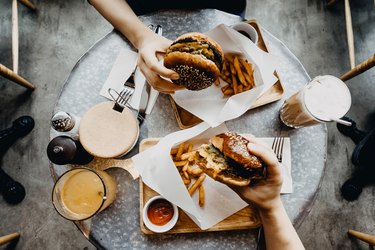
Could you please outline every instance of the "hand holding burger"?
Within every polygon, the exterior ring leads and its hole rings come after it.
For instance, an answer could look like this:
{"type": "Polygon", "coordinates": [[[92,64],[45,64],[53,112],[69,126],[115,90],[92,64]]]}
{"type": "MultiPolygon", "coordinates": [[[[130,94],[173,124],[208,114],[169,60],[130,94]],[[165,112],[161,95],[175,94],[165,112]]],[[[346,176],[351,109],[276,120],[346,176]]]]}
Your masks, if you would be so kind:
{"type": "Polygon", "coordinates": [[[210,143],[201,145],[198,149],[199,156],[196,160],[197,165],[208,175],[214,179],[228,185],[242,197],[246,202],[255,204],[260,208],[268,209],[280,202],[280,193],[282,182],[281,170],[277,159],[271,148],[260,140],[252,136],[244,137],[232,132],[222,133],[211,138],[210,143]]]}
{"type": "Polygon", "coordinates": [[[260,140],[252,137],[245,137],[249,142],[247,145],[248,151],[261,159],[266,165],[267,177],[256,182],[252,185],[244,187],[234,186],[229,186],[245,201],[257,205],[263,224],[263,230],[265,239],[266,249],[295,249],[301,250],[305,249],[287,214],[280,197],[280,192],[282,184],[282,178],[280,165],[272,149],[260,140]]]}
{"type": "Polygon", "coordinates": [[[161,77],[172,79],[179,79],[179,75],[174,71],[164,67],[159,61],[162,57],[168,47],[171,43],[171,41],[164,37],[156,34],[151,31],[152,30],[147,30],[148,35],[144,34],[142,41],[141,38],[136,46],[138,49],[139,54],[138,61],[138,66],[141,71],[145,77],[148,83],[156,90],[163,93],[170,94],[175,92],[173,91],[184,89],[183,87],[175,84],[161,77]]]}
{"type": "Polygon", "coordinates": [[[255,204],[261,209],[265,210],[269,210],[277,206],[281,203],[280,196],[280,192],[283,180],[281,172],[281,167],[273,151],[269,146],[259,139],[252,137],[246,137],[249,142],[247,146],[248,151],[256,156],[261,159],[264,163],[266,167],[266,177],[246,187],[242,187],[230,186],[234,191],[238,193],[241,198],[247,202],[255,204]]]}

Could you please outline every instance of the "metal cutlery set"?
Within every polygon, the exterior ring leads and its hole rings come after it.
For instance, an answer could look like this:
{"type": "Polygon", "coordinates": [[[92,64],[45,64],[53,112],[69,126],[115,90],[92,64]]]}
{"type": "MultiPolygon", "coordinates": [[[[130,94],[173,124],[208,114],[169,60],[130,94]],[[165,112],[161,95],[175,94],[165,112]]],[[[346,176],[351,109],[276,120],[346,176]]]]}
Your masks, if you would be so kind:
{"type": "MultiPolygon", "coordinates": [[[[135,91],[135,82],[134,77],[138,69],[137,65],[130,75],[128,79],[126,80],[120,93],[115,90],[111,88],[107,89],[109,94],[115,102],[113,109],[118,111],[122,111],[125,106],[131,108],[128,103],[135,91]],[[114,96],[113,92],[114,93],[118,96],[114,96]]],[[[146,109],[149,103],[150,99],[151,86],[146,82],[145,82],[142,90],[140,102],[137,115],[137,119],[139,123],[139,126],[141,126],[145,119],[146,113],[146,109]]],[[[162,28],[159,24],[155,26],[151,24],[149,28],[154,30],[155,33],[162,35],[162,28]]],[[[151,102],[150,105],[154,105],[151,102]]]]}

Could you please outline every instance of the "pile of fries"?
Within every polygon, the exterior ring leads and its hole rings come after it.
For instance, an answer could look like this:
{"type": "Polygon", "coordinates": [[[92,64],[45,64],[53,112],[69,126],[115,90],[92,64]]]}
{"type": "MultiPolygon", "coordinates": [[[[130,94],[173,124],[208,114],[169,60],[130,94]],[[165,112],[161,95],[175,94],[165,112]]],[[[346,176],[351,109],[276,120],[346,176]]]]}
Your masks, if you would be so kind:
{"type": "Polygon", "coordinates": [[[193,151],[193,146],[194,145],[190,144],[185,147],[185,143],[183,142],[176,148],[172,148],[170,153],[175,165],[178,170],[183,181],[187,188],[190,195],[191,195],[197,190],[199,190],[199,206],[203,208],[205,201],[205,195],[203,183],[204,179],[205,181],[206,176],[200,168],[195,165],[195,159],[198,155],[198,151],[193,151]]]}
{"type": "Polygon", "coordinates": [[[229,84],[221,88],[224,95],[232,95],[240,93],[249,90],[255,86],[254,79],[252,64],[247,61],[247,60],[242,58],[237,55],[233,54],[226,54],[223,66],[220,77],[229,84]]]}

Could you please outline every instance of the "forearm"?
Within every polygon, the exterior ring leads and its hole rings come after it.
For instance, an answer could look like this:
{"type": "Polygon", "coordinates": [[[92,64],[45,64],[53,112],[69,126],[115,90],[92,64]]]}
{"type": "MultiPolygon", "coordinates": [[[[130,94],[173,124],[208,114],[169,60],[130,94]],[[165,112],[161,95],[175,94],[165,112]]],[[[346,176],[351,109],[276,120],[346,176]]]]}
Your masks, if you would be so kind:
{"type": "Polygon", "coordinates": [[[131,42],[137,49],[146,36],[152,35],[152,31],[146,26],[142,23],[129,6],[125,0],[91,0],[90,2],[104,18],[105,18],[131,42]]]}
{"type": "Polygon", "coordinates": [[[291,222],[280,200],[279,200],[272,209],[268,210],[260,210],[260,215],[262,219],[265,237],[267,249],[277,250],[278,249],[286,249],[290,250],[299,249],[305,249],[291,222]]]}

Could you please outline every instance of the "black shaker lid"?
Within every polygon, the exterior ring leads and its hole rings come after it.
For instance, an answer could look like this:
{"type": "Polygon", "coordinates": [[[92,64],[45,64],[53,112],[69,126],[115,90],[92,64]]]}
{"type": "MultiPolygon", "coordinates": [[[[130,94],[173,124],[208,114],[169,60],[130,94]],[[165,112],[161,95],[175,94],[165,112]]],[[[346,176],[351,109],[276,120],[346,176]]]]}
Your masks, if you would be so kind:
{"type": "Polygon", "coordinates": [[[51,140],[47,148],[47,154],[50,161],[56,164],[61,165],[67,164],[72,162],[75,157],[77,150],[77,146],[73,139],[68,136],[58,136],[51,140]]]}

